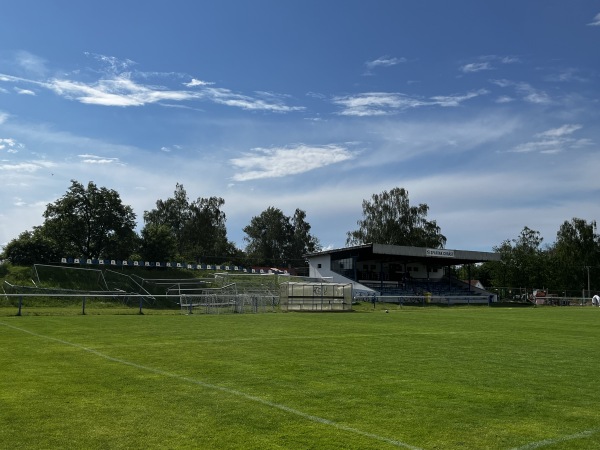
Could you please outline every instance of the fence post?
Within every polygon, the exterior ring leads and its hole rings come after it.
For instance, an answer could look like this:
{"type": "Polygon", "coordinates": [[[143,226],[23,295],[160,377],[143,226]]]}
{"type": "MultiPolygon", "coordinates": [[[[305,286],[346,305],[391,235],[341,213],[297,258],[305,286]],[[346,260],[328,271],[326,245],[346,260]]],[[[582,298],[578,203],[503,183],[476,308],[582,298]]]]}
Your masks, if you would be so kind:
{"type": "Polygon", "coordinates": [[[82,315],[83,315],[87,314],[85,312],[86,302],[86,298],[84,295],[82,303],[82,315]]]}
{"type": "Polygon", "coordinates": [[[143,314],[143,298],[144,297],[140,296],[139,309],[139,314],[143,314]]]}
{"type": "Polygon", "coordinates": [[[19,296],[19,300],[18,311],[17,316],[21,316],[22,304],[22,296],[19,296]]]}

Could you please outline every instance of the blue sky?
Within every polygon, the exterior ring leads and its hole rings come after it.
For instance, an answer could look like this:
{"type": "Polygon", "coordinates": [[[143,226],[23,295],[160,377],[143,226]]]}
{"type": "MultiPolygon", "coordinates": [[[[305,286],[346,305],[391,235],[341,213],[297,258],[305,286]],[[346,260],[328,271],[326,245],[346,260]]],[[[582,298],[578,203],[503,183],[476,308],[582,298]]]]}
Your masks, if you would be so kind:
{"type": "Polygon", "coordinates": [[[560,225],[573,217],[600,220],[600,1],[495,1],[266,1],[106,1],[100,2],[9,0],[1,2],[0,44],[0,245],[43,222],[44,208],[67,192],[71,179],[117,190],[124,203],[132,206],[142,227],[144,211],[172,195],[177,182],[184,186],[190,198],[217,196],[224,198],[229,240],[244,248],[243,226],[271,205],[291,216],[300,207],[324,247],[341,247],[362,215],[362,200],[395,187],[407,188],[411,202],[429,204],[429,218],[437,221],[451,249],[489,250],[506,239],[516,238],[525,226],[541,232],[545,243],[553,243],[560,225]]]}

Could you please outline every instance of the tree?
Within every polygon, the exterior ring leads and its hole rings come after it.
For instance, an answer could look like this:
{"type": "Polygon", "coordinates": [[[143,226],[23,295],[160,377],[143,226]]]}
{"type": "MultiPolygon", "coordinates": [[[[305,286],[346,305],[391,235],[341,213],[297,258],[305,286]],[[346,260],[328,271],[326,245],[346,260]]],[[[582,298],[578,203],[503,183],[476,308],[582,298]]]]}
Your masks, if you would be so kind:
{"type": "Polygon", "coordinates": [[[547,253],[541,246],[543,241],[539,231],[532,230],[525,225],[518,238],[504,241],[492,249],[501,255],[501,260],[485,263],[486,269],[490,271],[494,285],[500,287],[513,287],[533,289],[548,286],[547,253]]]}
{"type": "Polygon", "coordinates": [[[147,249],[150,244],[144,240],[153,235],[158,227],[165,227],[169,230],[172,240],[175,244],[175,250],[169,249],[174,253],[167,256],[197,261],[211,259],[213,263],[221,262],[236,253],[235,245],[227,240],[226,223],[226,216],[222,209],[225,202],[221,197],[199,198],[190,204],[185,188],[178,182],[173,197],[166,200],[157,200],[155,209],[144,213],[145,228],[142,232],[143,244],[147,249]],[[146,227],[153,227],[154,229],[144,233],[146,227]]]}
{"type": "Polygon", "coordinates": [[[224,257],[229,257],[236,253],[235,245],[227,240],[226,221],[226,215],[221,209],[224,205],[225,201],[219,197],[211,197],[209,198],[199,198],[189,206],[189,216],[188,221],[184,224],[183,237],[188,258],[197,260],[204,259],[212,259],[211,263],[218,263],[222,262],[224,257]]]}
{"type": "Polygon", "coordinates": [[[44,236],[38,228],[33,231],[26,231],[22,233],[15,239],[9,242],[4,249],[2,257],[8,259],[13,265],[32,265],[38,263],[42,264],[47,263],[56,262],[60,256],[55,244],[44,236]]]}
{"type": "Polygon", "coordinates": [[[118,193],[105,187],[99,188],[92,182],[88,183],[87,188],[73,179],[71,186],[65,195],[54,203],[48,204],[44,216],[45,220],[41,231],[45,237],[53,241],[62,252],[76,256],[87,258],[108,257],[118,259],[126,259],[134,249],[136,243],[135,226],[135,215],[131,207],[123,204],[118,193]]]}
{"type": "Polygon", "coordinates": [[[318,239],[310,233],[311,228],[310,224],[306,221],[306,214],[304,210],[296,209],[291,221],[293,232],[291,240],[290,259],[300,259],[303,255],[317,251],[322,248],[318,239]]]}
{"type": "Polygon", "coordinates": [[[165,225],[153,224],[147,224],[141,232],[141,238],[140,253],[142,258],[146,261],[167,261],[175,255],[177,251],[177,244],[173,235],[169,227],[165,225]]]}
{"type": "Polygon", "coordinates": [[[394,188],[389,192],[385,191],[380,194],[374,194],[370,200],[363,200],[362,206],[363,210],[363,219],[357,221],[358,230],[348,232],[346,244],[350,246],[370,243],[437,248],[444,248],[447,239],[441,234],[441,230],[435,220],[429,222],[426,218],[429,208],[425,203],[417,206],[410,206],[408,191],[403,188],[394,188]]]}
{"type": "Polygon", "coordinates": [[[144,218],[145,226],[151,224],[156,226],[163,225],[169,228],[177,246],[177,254],[182,256],[185,252],[183,235],[184,225],[189,217],[189,203],[186,191],[182,185],[177,182],[173,197],[166,200],[157,200],[155,209],[144,212],[144,218]]]}
{"type": "Polygon", "coordinates": [[[555,244],[551,249],[552,259],[554,263],[556,279],[561,288],[567,290],[575,290],[588,289],[588,280],[591,288],[598,288],[596,281],[597,277],[593,276],[600,263],[600,237],[596,232],[597,226],[595,221],[588,222],[579,218],[573,218],[570,222],[566,221],[560,226],[555,244]]]}
{"type": "Polygon", "coordinates": [[[294,261],[297,265],[303,258],[304,254],[318,250],[320,247],[317,239],[310,234],[310,225],[305,221],[306,213],[297,208],[292,218],[285,215],[280,209],[269,207],[258,216],[252,218],[250,224],[242,230],[248,235],[243,239],[248,242],[246,253],[254,264],[273,266],[291,265],[294,261]]]}

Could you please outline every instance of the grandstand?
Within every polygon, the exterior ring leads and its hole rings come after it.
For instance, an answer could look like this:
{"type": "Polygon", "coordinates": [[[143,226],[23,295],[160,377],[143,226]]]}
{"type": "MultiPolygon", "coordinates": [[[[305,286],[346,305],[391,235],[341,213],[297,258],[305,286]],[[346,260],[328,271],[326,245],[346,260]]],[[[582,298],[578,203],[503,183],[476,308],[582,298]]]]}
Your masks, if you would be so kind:
{"type": "Polygon", "coordinates": [[[367,244],[358,246],[329,250],[305,255],[309,264],[309,277],[317,279],[326,279],[336,283],[352,283],[355,293],[359,297],[371,297],[376,296],[394,302],[413,302],[426,300],[430,303],[456,304],[461,303],[486,303],[496,300],[496,294],[473,286],[469,279],[466,283],[451,277],[449,268],[453,266],[464,265],[468,267],[472,264],[500,260],[500,255],[496,253],[400,246],[377,244],[367,244]]]}

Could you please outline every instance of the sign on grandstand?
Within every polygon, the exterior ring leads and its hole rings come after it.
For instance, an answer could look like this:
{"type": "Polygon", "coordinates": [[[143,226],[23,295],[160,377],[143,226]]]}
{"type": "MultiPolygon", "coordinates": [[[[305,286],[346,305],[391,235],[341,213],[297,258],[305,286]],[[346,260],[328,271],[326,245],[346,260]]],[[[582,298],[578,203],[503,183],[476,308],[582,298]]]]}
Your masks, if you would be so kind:
{"type": "Polygon", "coordinates": [[[455,257],[454,252],[454,250],[436,249],[426,249],[426,255],[429,257],[440,257],[453,258],[455,257]]]}

